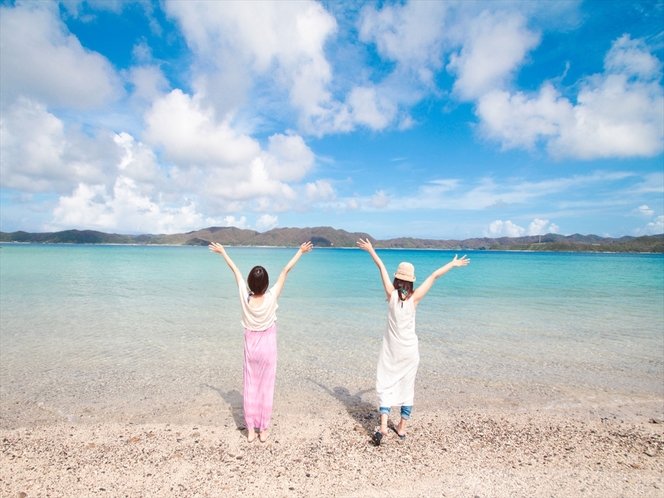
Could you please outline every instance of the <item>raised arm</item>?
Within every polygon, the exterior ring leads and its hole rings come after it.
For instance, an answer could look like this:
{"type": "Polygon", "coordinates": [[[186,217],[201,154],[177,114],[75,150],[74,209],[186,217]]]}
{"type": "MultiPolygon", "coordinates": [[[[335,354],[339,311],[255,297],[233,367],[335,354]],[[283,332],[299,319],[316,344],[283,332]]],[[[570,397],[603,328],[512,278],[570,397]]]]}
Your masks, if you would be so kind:
{"type": "Polygon", "coordinates": [[[453,268],[469,265],[470,261],[465,255],[460,259],[456,254],[453,260],[442,267],[434,271],[413,293],[413,298],[415,307],[418,303],[430,289],[435,281],[438,278],[453,268]]]}
{"type": "Polygon", "coordinates": [[[209,246],[210,251],[217,253],[222,255],[224,259],[233,273],[235,277],[237,284],[244,280],[243,279],[241,272],[232,260],[227,254],[222,244],[213,242],[209,246]]]}
{"type": "Polygon", "coordinates": [[[371,256],[377,266],[378,266],[383,284],[388,300],[394,290],[393,284],[385,267],[382,261],[377,254],[372,246],[371,242],[367,239],[362,241],[361,237],[357,242],[358,247],[363,250],[367,251],[371,256]]]}
{"type": "Polygon", "coordinates": [[[295,265],[301,256],[301,255],[311,251],[314,245],[310,242],[306,242],[301,245],[299,249],[293,258],[289,261],[280,274],[277,281],[273,287],[275,298],[278,298],[282,290],[286,280],[287,276],[290,271],[295,265]]]}

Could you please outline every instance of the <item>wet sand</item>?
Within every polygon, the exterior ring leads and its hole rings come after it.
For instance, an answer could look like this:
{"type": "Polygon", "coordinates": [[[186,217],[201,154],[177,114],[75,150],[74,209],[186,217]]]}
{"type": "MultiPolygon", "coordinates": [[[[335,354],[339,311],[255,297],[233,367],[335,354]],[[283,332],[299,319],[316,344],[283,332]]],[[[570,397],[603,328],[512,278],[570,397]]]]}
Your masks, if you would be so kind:
{"type": "Polygon", "coordinates": [[[1,429],[0,495],[4,497],[138,496],[173,497],[257,496],[266,497],[334,496],[343,497],[387,496],[404,497],[433,496],[458,497],[664,497],[664,424],[644,413],[626,419],[595,415],[591,411],[568,413],[560,409],[494,409],[450,408],[415,410],[404,441],[391,431],[378,448],[371,443],[371,436],[377,425],[377,416],[371,405],[356,397],[343,404],[328,404],[307,415],[283,402],[276,406],[268,441],[247,443],[240,409],[231,406],[224,410],[198,414],[201,423],[155,423],[134,418],[128,422],[89,420],[35,420],[30,426],[1,429]]]}

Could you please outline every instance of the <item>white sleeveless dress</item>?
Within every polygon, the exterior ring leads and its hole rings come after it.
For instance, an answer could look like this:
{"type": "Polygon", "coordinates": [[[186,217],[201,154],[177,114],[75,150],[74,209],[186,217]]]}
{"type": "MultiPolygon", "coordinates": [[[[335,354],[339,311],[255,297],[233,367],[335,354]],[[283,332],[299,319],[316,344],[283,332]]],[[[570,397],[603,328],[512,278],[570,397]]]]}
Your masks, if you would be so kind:
{"type": "Polygon", "coordinates": [[[380,407],[413,406],[415,379],[420,359],[418,344],[418,339],[415,330],[415,309],[412,297],[405,301],[401,301],[396,290],[390,296],[388,308],[388,318],[377,366],[376,390],[380,407]]]}

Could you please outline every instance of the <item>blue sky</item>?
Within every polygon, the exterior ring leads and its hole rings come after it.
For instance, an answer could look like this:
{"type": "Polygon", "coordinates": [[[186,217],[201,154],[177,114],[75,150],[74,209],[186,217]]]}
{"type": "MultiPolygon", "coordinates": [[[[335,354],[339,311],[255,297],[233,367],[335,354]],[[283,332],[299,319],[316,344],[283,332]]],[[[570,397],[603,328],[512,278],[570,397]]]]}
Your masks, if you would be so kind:
{"type": "Polygon", "coordinates": [[[0,230],[52,231],[74,228],[120,233],[178,233],[213,226],[235,226],[263,231],[276,227],[330,226],[386,238],[406,236],[445,239],[554,233],[614,236],[664,233],[664,91],[662,85],[664,5],[663,1],[465,2],[349,2],[113,1],[0,2],[0,185],[0,230]]]}

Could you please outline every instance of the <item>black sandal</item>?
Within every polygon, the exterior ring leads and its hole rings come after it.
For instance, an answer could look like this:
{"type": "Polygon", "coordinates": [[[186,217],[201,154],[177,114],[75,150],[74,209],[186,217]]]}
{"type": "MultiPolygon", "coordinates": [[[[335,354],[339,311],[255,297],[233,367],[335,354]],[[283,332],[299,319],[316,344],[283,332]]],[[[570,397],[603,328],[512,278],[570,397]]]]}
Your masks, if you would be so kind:
{"type": "Polygon", "coordinates": [[[377,431],[372,437],[372,441],[376,446],[380,446],[381,441],[384,436],[380,431],[377,431]]]}

